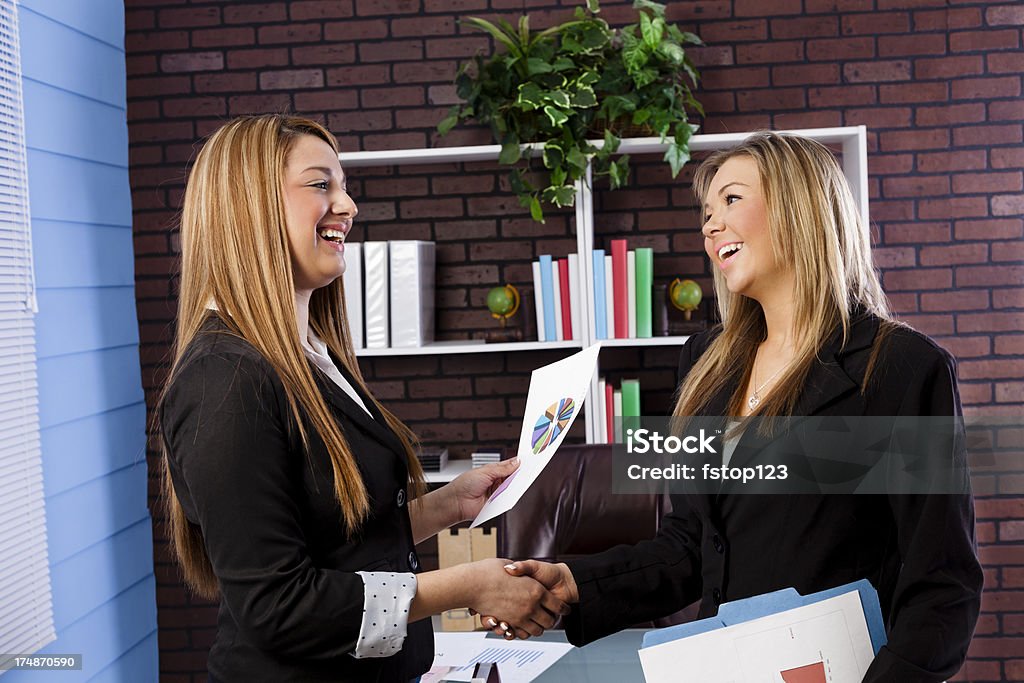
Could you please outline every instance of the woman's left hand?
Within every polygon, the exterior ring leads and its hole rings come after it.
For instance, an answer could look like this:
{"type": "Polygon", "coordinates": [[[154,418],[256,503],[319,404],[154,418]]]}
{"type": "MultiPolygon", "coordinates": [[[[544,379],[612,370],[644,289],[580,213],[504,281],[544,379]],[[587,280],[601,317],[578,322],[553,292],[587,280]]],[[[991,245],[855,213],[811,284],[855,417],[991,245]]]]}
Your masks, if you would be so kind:
{"type": "Polygon", "coordinates": [[[456,522],[474,519],[492,494],[501,484],[506,479],[514,473],[519,465],[518,457],[472,469],[460,475],[442,489],[449,496],[457,516],[456,522]]]}

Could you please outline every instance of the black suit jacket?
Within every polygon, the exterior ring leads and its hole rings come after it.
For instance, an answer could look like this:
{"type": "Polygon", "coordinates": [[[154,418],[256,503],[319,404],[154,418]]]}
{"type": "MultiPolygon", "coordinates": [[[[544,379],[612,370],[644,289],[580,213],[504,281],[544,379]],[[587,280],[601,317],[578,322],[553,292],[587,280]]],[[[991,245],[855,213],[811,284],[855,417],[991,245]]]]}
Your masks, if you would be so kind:
{"type": "Polygon", "coordinates": [[[231,333],[217,314],[211,314],[184,356],[159,413],[174,488],[189,521],[201,530],[221,591],[217,636],[207,660],[211,678],[227,683],[257,681],[408,681],[428,669],[433,658],[433,640],[429,619],[410,624],[402,652],[388,658],[351,658],[359,634],[364,598],[363,582],[355,571],[418,572],[407,504],[407,462],[404,450],[368,397],[362,397],[373,418],[314,366],[315,377],[356,458],[371,499],[371,511],[356,538],[347,538],[334,494],[332,471],[325,444],[305,421],[311,448],[304,450],[279,378],[265,359],[249,343],[231,333]]]}
{"type": "MultiPolygon", "coordinates": [[[[973,505],[970,495],[673,495],[673,508],[654,539],[568,563],[579,587],[580,603],[565,621],[569,640],[579,646],[633,624],[665,615],[701,599],[701,618],[716,614],[719,604],[792,586],[804,595],[866,577],[877,588],[887,625],[888,643],[874,659],[865,680],[906,683],[942,681],[956,673],[964,660],[979,611],[983,576],[976,554],[973,505]]],[[[869,355],[879,326],[878,318],[863,314],[854,320],[846,346],[835,333],[812,369],[793,415],[880,416],[961,414],[953,359],[926,336],[902,327],[889,334],[864,396],[861,391],[869,355]]],[[[715,337],[707,331],[689,339],[681,354],[680,377],[685,376],[715,337]]],[[[704,415],[724,415],[738,378],[716,395],[704,415]]]]}

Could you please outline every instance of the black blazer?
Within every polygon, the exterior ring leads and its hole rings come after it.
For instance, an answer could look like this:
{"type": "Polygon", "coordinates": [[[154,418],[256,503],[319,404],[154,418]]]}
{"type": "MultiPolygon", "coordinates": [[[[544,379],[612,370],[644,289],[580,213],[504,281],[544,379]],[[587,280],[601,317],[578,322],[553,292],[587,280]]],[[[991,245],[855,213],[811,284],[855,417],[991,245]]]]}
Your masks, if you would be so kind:
{"type": "Polygon", "coordinates": [[[334,493],[332,471],[325,444],[305,420],[311,448],[303,449],[280,380],[267,361],[248,342],[232,334],[217,314],[211,314],[186,352],[160,409],[160,424],[168,448],[173,486],[190,522],[200,527],[221,591],[217,636],[208,658],[210,677],[225,683],[256,681],[408,681],[429,668],[433,658],[433,638],[429,619],[410,624],[403,649],[391,658],[351,658],[359,634],[364,598],[363,582],[354,571],[419,571],[407,506],[408,467],[404,450],[368,397],[362,397],[375,420],[314,366],[314,375],[356,458],[371,499],[371,511],[357,538],[347,539],[334,493]]]}
{"type": "MultiPolygon", "coordinates": [[[[669,614],[701,599],[700,618],[715,615],[720,604],[792,586],[804,595],[867,577],[878,591],[889,639],[873,662],[864,681],[909,683],[941,681],[955,674],[963,663],[978,615],[983,578],[976,552],[973,505],[970,495],[818,495],[673,495],[673,508],[654,539],[568,562],[579,588],[580,602],[566,619],[567,636],[576,645],[585,644],[633,624],[669,614]]],[[[793,415],[884,416],[961,414],[953,359],[926,336],[901,327],[887,337],[865,395],[860,394],[869,355],[879,326],[878,318],[863,314],[853,321],[847,345],[834,333],[810,373],[793,415]]],[[[685,376],[715,336],[711,331],[691,337],[681,352],[680,377],[685,376]]],[[[738,384],[738,377],[714,397],[704,415],[723,415],[738,384]]]]}

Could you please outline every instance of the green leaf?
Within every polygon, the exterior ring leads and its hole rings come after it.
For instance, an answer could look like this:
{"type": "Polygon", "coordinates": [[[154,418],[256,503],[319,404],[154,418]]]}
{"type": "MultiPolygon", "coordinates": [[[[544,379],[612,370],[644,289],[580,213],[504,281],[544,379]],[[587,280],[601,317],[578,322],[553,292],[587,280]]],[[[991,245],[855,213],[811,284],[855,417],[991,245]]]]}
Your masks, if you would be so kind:
{"type": "Polygon", "coordinates": [[[529,201],[528,197],[524,201],[524,195],[528,195],[532,192],[532,188],[528,182],[524,179],[524,170],[521,168],[516,168],[509,174],[510,186],[513,192],[519,196],[521,205],[528,206],[529,201]]]}
{"type": "Polygon", "coordinates": [[[600,12],[599,4],[599,0],[587,0],[587,8],[591,13],[596,14],[600,12]]]}
{"type": "Polygon", "coordinates": [[[461,105],[455,105],[450,109],[448,114],[439,122],[437,129],[440,135],[446,135],[457,123],[459,119],[459,114],[461,109],[461,105]]]}
{"type": "Polygon", "coordinates": [[[622,60],[628,71],[631,75],[643,68],[647,64],[648,58],[647,47],[645,43],[637,42],[633,45],[628,47],[624,47],[622,53],[622,60]]]}
{"type": "Polygon", "coordinates": [[[517,106],[524,111],[530,111],[540,108],[543,103],[543,92],[537,84],[532,82],[528,82],[519,86],[519,93],[516,102],[517,106]]]}
{"type": "Polygon", "coordinates": [[[645,13],[640,16],[640,24],[642,37],[644,42],[650,50],[656,49],[661,41],[664,32],[665,26],[664,20],[656,17],[653,21],[648,14],[645,13]]]}
{"type": "Polygon", "coordinates": [[[582,173],[586,168],[586,157],[580,149],[575,147],[571,148],[566,156],[566,162],[576,170],[582,173]]]}
{"type": "Polygon", "coordinates": [[[558,145],[548,141],[544,146],[542,154],[542,159],[545,167],[549,169],[555,168],[559,166],[563,163],[565,157],[564,152],[558,145]]]}
{"type": "Polygon", "coordinates": [[[552,185],[564,185],[567,175],[567,170],[563,167],[557,167],[551,170],[550,178],[552,185]]]}
{"type": "Polygon", "coordinates": [[[536,196],[532,196],[530,203],[530,210],[532,219],[536,222],[545,223],[539,199],[536,196]]]}
{"type": "Polygon", "coordinates": [[[638,70],[633,75],[634,81],[638,89],[642,88],[656,81],[658,77],[658,71],[654,67],[648,66],[638,70]]]}
{"type": "Polygon", "coordinates": [[[530,76],[543,73],[549,73],[554,70],[552,65],[546,61],[538,58],[530,57],[527,61],[527,66],[528,73],[530,76]]]}
{"type": "Polygon", "coordinates": [[[582,74],[576,79],[576,83],[580,86],[591,86],[597,83],[601,77],[596,71],[587,71],[582,74]]]}
{"type": "Polygon", "coordinates": [[[570,102],[568,94],[564,91],[560,90],[555,90],[544,95],[544,99],[548,102],[562,109],[568,109],[570,106],[570,102]]]}
{"type": "Polygon", "coordinates": [[[681,146],[675,139],[670,143],[665,155],[664,160],[670,164],[673,178],[677,176],[685,164],[689,161],[690,157],[689,151],[685,146],[681,146]]]}
{"type": "Polygon", "coordinates": [[[544,106],[544,111],[553,126],[558,127],[564,124],[568,120],[568,116],[563,112],[550,105],[544,106]]]}
{"type": "Polygon", "coordinates": [[[605,111],[607,120],[610,122],[614,121],[622,116],[635,110],[637,105],[629,98],[625,96],[614,95],[605,98],[603,107],[605,111]]]}
{"type": "Polygon", "coordinates": [[[683,48],[675,43],[663,42],[657,48],[658,52],[667,60],[673,64],[678,66],[682,64],[685,58],[685,52],[683,48]]]}
{"type": "Polygon", "coordinates": [[[664,17],[666,6],[663,4],[649,0],[635,0],[633,4],[633,8],[642,12],[649,12],[657,17],[664,17]]]}
{"type": "MultiPolygon", "coordinates": [[[[517,36],[514,31],[507,32],[492,23],[477,17],[470,17],[461,20],[472,27],[490,34],[494,39],[504,45],[510,53],[518,57],[523,55],[517,40],[517,36]]],[[[507,22],[503,22],[510,30],[511,26],[507,22]]]]}
{"type": "Polygon", "coordinates": [[[517,140],[513,142],[507,142],[502,145],[501,151],[498,160],[500,164],[510,165],[516,163],[521,157],[521,148],[517,140]]]}
{"type": "Polygon", "coordinates": [[[681,32],[679,42],[683,42],[691,44],[703,45],[703,41],[696,35],[690,32],[681,32]]]}
{"type": "Polygon", "coordinates": [[[575,193],[575,188],[570,185],[563,185],[559,186],[554,186],[550,187],[545,190],[545,197],[553,204],[559,207],[566,207],[574,205],[575,193]]]}
{"type": "Polygon", "coordinates": [[[606,129],[604,133],[604,145],[603,149],[608,155],[617,152],[621,142],[621,139],[614,134],[611,130],[606,129]]]}
{"type": "Polygon", "coordinates": [[[554,71],[567,71],[576,68],[576,63],[571,59],[567,57],[558,57],[552,66],[554,71]]]}
{"type": "Polygon", "coordinates": [[[581,87],[573,93],[571,100],[571,106],[578,108],[587,108],[597,106],[597,101],[596,96],[592,88],[588,87],[581,87]]]}
{"type": "Polygon", "coordinates": [[[646,108],[642,108],[635,111],[632,117],[632,123],[635,125],[642,125],[650,118],[652,113],[650,109],[646,108]]]}

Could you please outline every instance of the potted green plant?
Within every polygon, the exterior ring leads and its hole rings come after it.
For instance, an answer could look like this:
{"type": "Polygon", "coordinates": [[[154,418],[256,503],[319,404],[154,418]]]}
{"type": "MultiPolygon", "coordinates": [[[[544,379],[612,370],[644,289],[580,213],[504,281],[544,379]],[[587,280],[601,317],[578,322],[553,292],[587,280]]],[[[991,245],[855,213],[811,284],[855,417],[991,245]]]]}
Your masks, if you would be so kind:
{"type": "Polygon", "coordinates": [[[689,158],[688,141],[696,127],[688,122],[687,109],[703,116],[703,109],[691,93],[700,77],[683,46],[702,43],[697,36],[666,22],[664,5],[650,0],[636,0],[637,22],[614,30],[599,15],[598,0],[586,0],[586,6],[577,8],[572,19],[542,31],[531,31],[528,16],[521,17],[517,27],[502,19],[496,24],[473,16],[462,21],[491,35],[502,49],[490,57],[479,56],[460,67],[456,80],[457,93],[464,103],[453,107],[437,128],[443,136],[461,120],[472,119],[489,126],[501,149],[499,163],[514,166],[510,175],[511,187],[535,220],[543,222],[542,202],[561,207],[574,205],[575,183],[585,173],[588,157],[593,157],[595,174],[608,177],[612,190],[626,184],[629,174],[629,155],[616,156],[622,134],[637,130],[669,142],[665,157],[675,177],[689,158]],[[522,153],[527,142],[542,147],[540,184],[531,176],[531,155],[522,153]],[[603,146],[591,143],[594,138],[603,138],[603,146]]]}

